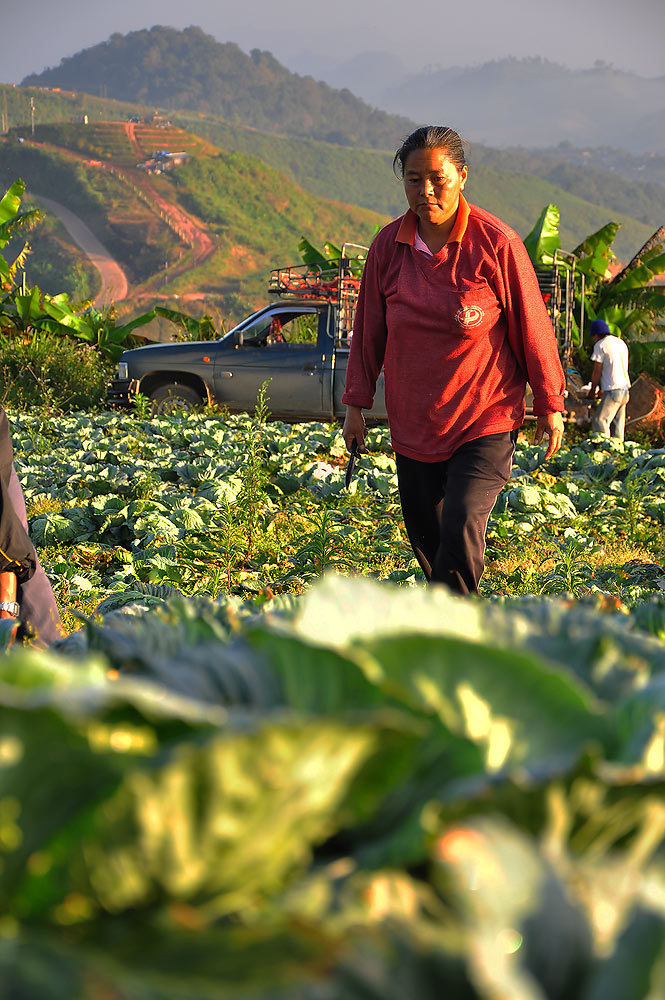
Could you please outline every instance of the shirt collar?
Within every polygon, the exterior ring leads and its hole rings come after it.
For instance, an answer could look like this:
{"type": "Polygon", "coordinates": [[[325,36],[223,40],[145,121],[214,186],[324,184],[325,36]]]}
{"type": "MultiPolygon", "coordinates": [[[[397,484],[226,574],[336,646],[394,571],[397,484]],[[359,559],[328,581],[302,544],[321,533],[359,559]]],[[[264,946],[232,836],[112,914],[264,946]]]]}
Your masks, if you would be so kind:
{"type": "MultiPolygon", "coordinates": [[[[466,231],[470,212],[470,208],[464,196],[460,193],[459,205],[455,222],[449,238],[448,243],[461,241],[466,231]]],[[[418,224],[418,216],[409,208],[402,219],[395,241],[413,246],[418,224]]]]}
{"type": "Polygon", "coordinates": [[[432,252],[422,239],[417,229],[416,230],[414,236],[414,240],[413,244],[414,248],[430,256],[433,256],[432,252]]]}

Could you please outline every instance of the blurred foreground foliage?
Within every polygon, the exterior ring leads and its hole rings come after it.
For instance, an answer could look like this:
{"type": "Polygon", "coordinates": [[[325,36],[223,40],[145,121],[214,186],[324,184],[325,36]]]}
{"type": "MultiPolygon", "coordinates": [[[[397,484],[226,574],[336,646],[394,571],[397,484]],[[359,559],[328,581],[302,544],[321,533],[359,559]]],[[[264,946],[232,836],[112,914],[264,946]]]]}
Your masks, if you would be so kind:
{"type": "Polygon", "coordinates": [[[484,602],[458,600],[437,589],[399,588],[367,579],[327,576],[301,597],[283,595],[264,602],[177,596],[136,603],[91,619],[50,652],[11,650],[0,667],[0,997],[60,1000],[370,1000],[509,997],[516,1000],[656,1000],[665,990],[664,647],[593,603],[545,600],[484,602]]]}

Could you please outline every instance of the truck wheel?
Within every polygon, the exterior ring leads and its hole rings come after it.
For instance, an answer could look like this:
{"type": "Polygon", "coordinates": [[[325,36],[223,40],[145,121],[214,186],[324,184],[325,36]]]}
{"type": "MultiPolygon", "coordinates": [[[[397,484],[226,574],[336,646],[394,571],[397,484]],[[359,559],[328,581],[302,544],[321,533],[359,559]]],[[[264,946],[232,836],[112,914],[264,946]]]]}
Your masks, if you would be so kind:
{"type": "Polygon", "coordinates": [[[173,383],[169,383],[156,388],[150,395],[154,413],[165,414],[179,410],[194,411],[202,406],[203,400],[198,392],[191,386],[173,383]]]}

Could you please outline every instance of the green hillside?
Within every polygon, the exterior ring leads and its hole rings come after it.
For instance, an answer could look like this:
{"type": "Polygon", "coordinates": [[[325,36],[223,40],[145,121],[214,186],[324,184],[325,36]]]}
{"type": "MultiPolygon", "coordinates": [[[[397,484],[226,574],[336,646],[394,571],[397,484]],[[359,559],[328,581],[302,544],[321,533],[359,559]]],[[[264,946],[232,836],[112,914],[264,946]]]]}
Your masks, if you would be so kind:
{"type": "MultiPolygon", "coordinates": [[[[250,309],[265,302],[265,285],[268,269],[298,259],[297,246],[302,233],[317,244],[327,239],[367,242],[378,224],[403,212],[405,204],[401,183],[391,171],[391,153],[281,135],[226,122],[213,116],[181,112],[147,123],[153,112],[81,95],[6,87],[0,88],[0,109],[7,95],[7,117],[17,121],[1,148],[0,179],[6,188],[18,176],[25,178],[30,192],[57,200],[81,217],[120,263],[130,283],[130,296],[119,312],[139,311],[160,300],[197,315],[208,311],[217,323],[237,321],[250,309]],[[136,166],[157,150],[188,152],[191,160],[170,174],[149,177],[136,166]],[[196,229],[187,239],[158,202],[192,217],[196,229]],[[34,138],[29,121],[31,94],[36,95],[34,138]],[[209,242],[208,250],[201,251],[201,238],[209,242]],[[128,117],[140,117],[140,123],[127,123],[128,117]],[[82,107],[89,123],[83,125],[82,107]]],[[[521,235],[527,234],[544,205],[552,200],[561,208],[563,244],[571,248],[612,218],[622,224],[615,250],[627,261],[651,234],[662,219],[658,197],[648,198],[652,185],[623,184],[614,176],[603,186],[594,172],[572,166],[556,171],[552,160],[525,155],[524,162],[534,173],[494,167],[490,151],[472,148],[468,197],[510,223],[521,235]],[[548,166],[562,187],[535,172],[548,166]],[[597,204],[605,191],[612,202],[597,204]],[[626,210],[632,205],[641,218],[626,210]]],[[[35,251],[28,261],[28,278],[51,292],[66,289],[77,298],[95,295],[98,275],[61,227],[49,218],[33,236],[35,251]]],[[[517,168],[521,159],[497,152],[497,161],[517,168]]]]}
{"type": "MultiPolygon", "coordinates": [[[[615,218],[623,225],[616,242],[616,250],[626,260],[665,219],[665,187],[652,183],[629,182],[610,170],[592,169],[581,165],[558,163],[549,155],[521,150],[496,150],[474,145],[469,149],[470,170],[469,197],[508,222],[524,236],[546,203],[553,201],[561,207],[564,241],[572,248],[592,230],[615,218]]],[[[210,113],[170,112],[171,121],[222,149],[257,156],[311,194],[365,207],[391,218],[403,211],[404,199],[400,182],[391,171],[391,153],[363,148],[356,148],[275,133],[225,121],[210,113]]],[[[80,151],[97,145],[85,129],[102,130],[110,125],[120,135],[118,120],[150,113],[150,108],[132,103],[113,102],[89,95],[47,91],[1,85],[0,100],[8,99],[9,120],[23,122],[22,136],[30,122],[30,95],[36,100],[36,138],[45,123],[62,122],[63,115],[71,126],[58,133],[58,141],[80,151]],[[80,126],[82,111],[89,115],[89,126],[80,126]],[[106,116],[116,122],[106,124],[106,116]]],[[[141,125],[136,132],[147,151],[168,145],[169,130],[141,125]]],[[[125,163],[135,162],[127,146],[125,163]]]]}
{"type": "Polygon", "coordinates": [[[518,174],[479,166],[471,169],[466,191],[467,197],[505,220],[523,236],[530,231],[543,207],[553,201],[561,211],[561,238],[564,248],[573,249],[589,234],[599,229],[611,220],[622,224],[613,247],[621,260],[628,261],[652,234],[656,226],[643,223],[620,212],[593,204],[531,174],[518,174]]]}
{"type": "Polygon", "coordinates": [[[347,147],[305,138],[283,136],[237,124],[233,124],[210,116],[193,115],[186,112],[176,112],[172,120],[183,128],[202,136],[220,148],[257,156],[312,193],[363,206],[392,217],[404,211],[404,196],[401,181],[391,172],[392,154],[386,151],[347,147]]]}
{"type": "Polygon", "coordinates": [[[336,90],[309,77],[301,77],[285,68],[268,52],[254,50],[248,55],[233,43],[220,43],[195,26],[181,31],[157,25],[150,29],[112,35],[106,42],[90,47],[62,61],[59,66],[25,77],[24,84],[86,91],[93,94],[109,95],[114,99],[147,103],[166,108],[187,108],[217,115],[226,119],[286,133],[311,136],[348,145],[364,144],[372,147],[391,148],[412,125],[407,119],[372,108],[346,90],[336,90]]]}
{"type": "MultiPolygon", "coordinates": [[[[19,144],[10,140],[2,143],[0,159],[0,181],[4,191],[18,176],[26,182],[28,195],[40,194],[59,202],[82,218],[108,250],[121,263],[131,284],[139,285],[164,267],[164,260],[174,260],[178,253],[177,242],[162,218],[119,178],[108,170],[103,170],[61,151],[33,146],[27,142],[19,144]]],[[[30,234],[36,250],[28,266],[29,275],[32,261],[40,261],[41,248],[39,240],[30,234]]],[[[63,282],[58,290],[68,289],[63,282]]],[[[63,269],[69,266],[63,258],[63,269]]]]}
{"type": "MultiPolygon", "coordinates": [[[[665,164],[665,158],[643,156],[639,159],[614,151],[593,151],[600,162],[606,161],[607,165],[604,169],[589,164],[570,162],[570,156],[574,152],[566,147],[545,152],[530,150],[498,150],[474,144],[471,157],[472,164],[513,173],[532,174],[600,207],[610,206],[615,210],[651,226],[653,231],[665,222],[665,185],[645,179],[651,165],[653,176],[665,176],[656,172],[657,163],[665,164]]],[[[579,150],[577,155],[583,161],[592,155],[579,150]]]]}
{"type": "MultiPolygon", "coordinates": [[[[658,200],[649,200],[650,188],[655,187],[665,193],[658,185],[626,184],[609,174],[608,201],[601,202],[602,188],[599,184],[585,186],[586,169],[581,167],[568,173],[578,179],[572,191],[539,176],[518,170],[519,160],[513,159],[514,170],[491,168],[491,157],[481,156],[482,162],[476,165],[475,147],[469,154],[471,164],[466,193],[470,199],[506,221],[524,237],[530,230],[545,204],[554,201],[561,209],[563,242],[570,250],[590,233],[611,219],[623,224],[614,246],[621,258],[628,260],[662,222],[658,200]],[[640,218],[628,212],[627,191],[635,193],[641,212],[640,218]],[[644,217],[647,204],[653,206],[651,215],[644,217]]],[[[173,120],[224,148],[253,154],[270,163],[300,185],[317,194],[355,203],[393,217],[402,213],[406,206],[402,185],[392,172],[392,154],[376,150],[358,149],[354,150],[310,140],[279,136],[212,119],[179,114],[173,120]]]]}
{"type": "Polygon", "coordinates": [[[269,268],[299,260],[298,245],[302,235],[319,244],[325,240],[367,242],[384,217],[363,208],[338,203],[307,193],[261,160],[239,153],[224,153],[195,136],[173,129],[136,126],[135,147],[129,142],[124,123],[94,125],[39,126],[34,143],[11,137],[3,142],[0,152],[0,179],[6,188],[19,175],[26,181],[29,195],[41,194],[57,201],[81,217],[122,265],[132,285],[126,308],[141,309],[156,301],[171,302],[193,313],[209,312],[217,322],[233,323],[266,300],[265,289],[269,268]],[[155,149],[190,150],[191,160],[172,172],[150,177],[135,167],[137,152],[147,155],[155,149]],[[157,205],[158,198],[195,222],[211,248],[202,255],[200,239],[183,240],[157,205]]]}

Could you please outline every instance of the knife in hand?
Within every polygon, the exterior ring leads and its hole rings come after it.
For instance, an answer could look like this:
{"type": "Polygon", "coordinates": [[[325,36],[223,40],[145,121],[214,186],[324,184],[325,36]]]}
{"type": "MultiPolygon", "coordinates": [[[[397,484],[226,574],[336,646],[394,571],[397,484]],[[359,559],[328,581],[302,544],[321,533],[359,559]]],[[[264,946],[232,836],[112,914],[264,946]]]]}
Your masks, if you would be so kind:
{"type": "Polygon", "coordinates": [[[358,445],[357,440],[354,436],[350,450],[350,455],[346,469],[345,480],[345,485],[347,489],[349,488],[358,454],[358,445]]]}

